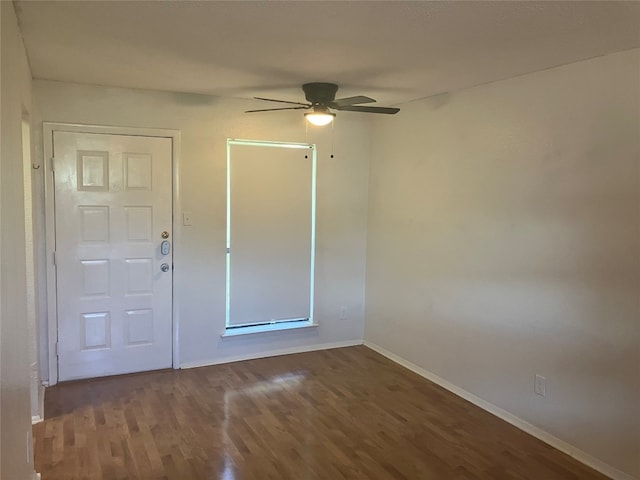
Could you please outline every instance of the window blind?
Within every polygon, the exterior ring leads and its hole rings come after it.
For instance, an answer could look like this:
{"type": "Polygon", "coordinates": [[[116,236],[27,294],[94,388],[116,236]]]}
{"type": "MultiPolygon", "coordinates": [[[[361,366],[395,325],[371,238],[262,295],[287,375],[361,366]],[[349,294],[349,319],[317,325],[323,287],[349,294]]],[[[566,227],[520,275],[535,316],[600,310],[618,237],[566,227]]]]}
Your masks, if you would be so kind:
{"type": "Polygon", "coordinates": [[[312,303],[313,216],[314,162],[309,148],[288,148],[284,146],[232,143],[229,150],[228,169],[228,215],[227,328],[310,318],[312,303]]]}

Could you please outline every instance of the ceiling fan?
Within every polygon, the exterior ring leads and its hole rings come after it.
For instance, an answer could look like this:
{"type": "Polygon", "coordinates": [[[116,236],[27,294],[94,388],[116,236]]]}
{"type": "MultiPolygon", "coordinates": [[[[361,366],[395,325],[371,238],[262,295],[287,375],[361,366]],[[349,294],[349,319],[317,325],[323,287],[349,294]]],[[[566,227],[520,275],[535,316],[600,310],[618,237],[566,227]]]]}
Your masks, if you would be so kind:
{"type": "Polygon", "coordinates": [[[338,85],[331,83],[314,82],[312,83],[307,83],[302,86],[306,99],[309,103],[294,102],[290,101],[258,97],[253,98],[259,100],[289,104],[297,106],[253,110],[249,110],[244,113],[250,113],[270,111],[303,109],[312,110],[304,114],[306,119],[310,122],[319,126],[326,125],[332,121],[336,115],[330,109],[345,111],[382,114],[394,114],[399,112],[399,108],[367,106],[362,106],[358,104],[372,103],[377,101],[373,99],[365,96],[356,96],[338,99],[334,99],[338,89],[338,85]]]}

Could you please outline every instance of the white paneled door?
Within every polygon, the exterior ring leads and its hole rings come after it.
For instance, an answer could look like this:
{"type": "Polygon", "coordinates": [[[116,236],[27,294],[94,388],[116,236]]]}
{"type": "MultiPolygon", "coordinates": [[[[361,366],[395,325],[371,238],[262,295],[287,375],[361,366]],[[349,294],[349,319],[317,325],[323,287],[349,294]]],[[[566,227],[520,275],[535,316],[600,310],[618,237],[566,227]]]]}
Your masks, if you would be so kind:
{"type": "Polygon", "coordinates": [[[168,138],[55,131],[53,135],[55,189],[56,269],[58,332],[58,357],[59,381],[102,376],[172,367],[172,140],[168,138]]]}

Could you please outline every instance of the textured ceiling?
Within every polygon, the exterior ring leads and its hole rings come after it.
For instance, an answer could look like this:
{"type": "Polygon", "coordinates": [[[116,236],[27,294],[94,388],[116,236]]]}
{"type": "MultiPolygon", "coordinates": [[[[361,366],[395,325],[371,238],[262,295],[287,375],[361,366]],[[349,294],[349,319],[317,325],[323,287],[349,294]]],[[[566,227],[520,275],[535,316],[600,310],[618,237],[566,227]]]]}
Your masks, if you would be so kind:
{"type": "Polygon", "coordinates": [[[34,78],[114,86],[238,97],[268,96],[292,100],[303,100],[300,84],[311,81],[328,81],[340,84],[339,97],[360,94],[376,97],[381,105],[397,105],[408,101],[640,46],[640,2],[424,2],[306,1],[302,2],[188,1],[15,1],[34,78]]]}

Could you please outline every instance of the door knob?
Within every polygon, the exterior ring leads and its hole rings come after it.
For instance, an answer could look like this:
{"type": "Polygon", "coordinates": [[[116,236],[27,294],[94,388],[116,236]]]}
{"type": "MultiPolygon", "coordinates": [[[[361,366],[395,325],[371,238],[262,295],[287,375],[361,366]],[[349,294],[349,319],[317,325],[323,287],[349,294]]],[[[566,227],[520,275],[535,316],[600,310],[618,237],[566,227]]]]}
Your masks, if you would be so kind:
{"type": "Polygon", "coordinates": [[[160,268],[161,268],[162,271],[165,272],[169,271],[170,267],[167,263],[163,263],[160,268]]]}

